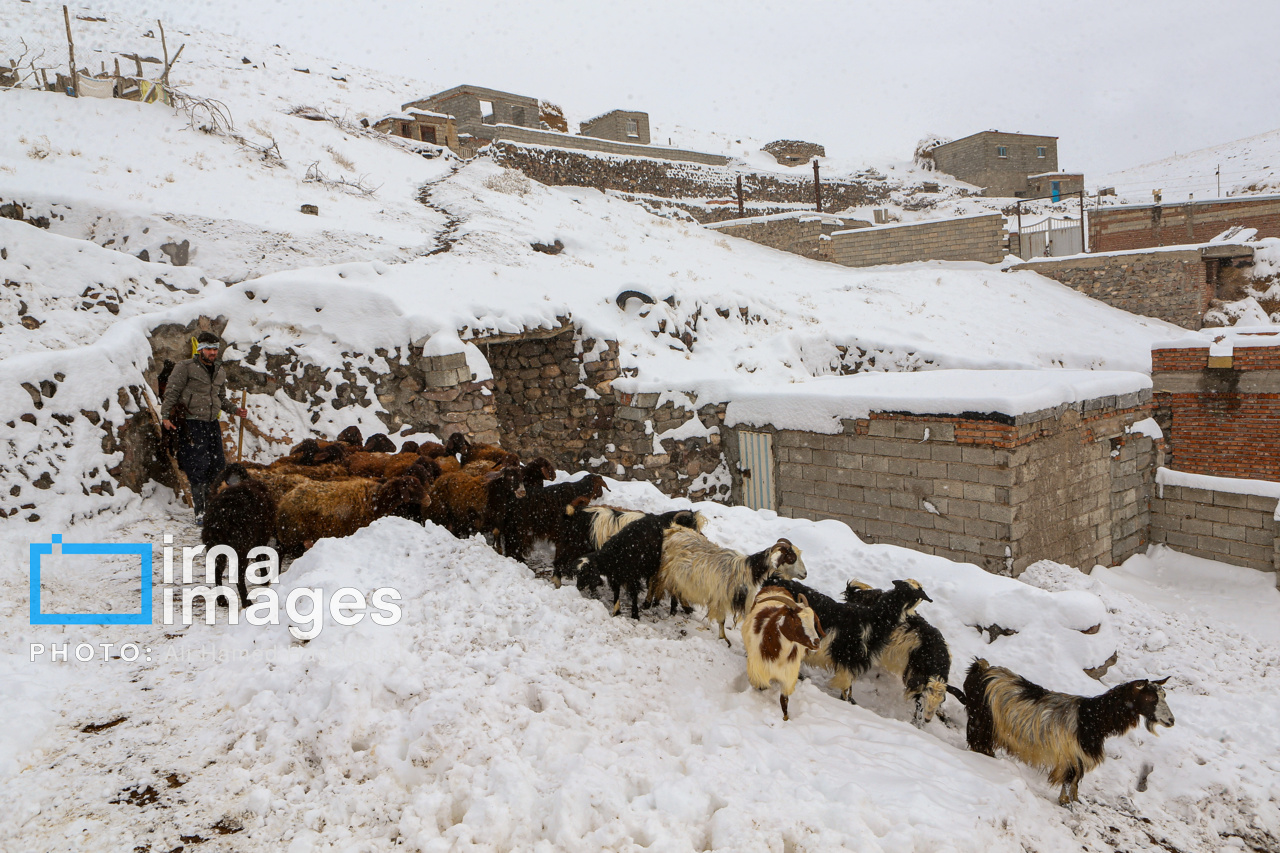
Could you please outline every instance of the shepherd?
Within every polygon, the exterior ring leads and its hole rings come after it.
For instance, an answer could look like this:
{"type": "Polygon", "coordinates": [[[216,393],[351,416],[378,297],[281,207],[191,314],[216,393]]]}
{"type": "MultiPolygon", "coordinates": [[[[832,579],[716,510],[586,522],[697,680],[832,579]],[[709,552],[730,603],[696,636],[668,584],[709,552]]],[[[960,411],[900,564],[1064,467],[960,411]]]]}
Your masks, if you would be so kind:
{"type": "Polygon", "coordinates": [[[220,344],[218,336],[206,331],[198,334],[195,345],[198,353],[192,358],[178,363],[169,376],[162,403],[161,416],[165,430],[178,430],[174,421],[175,409],[181,406],[185,413],[185,432],[178,445],[178,463],[189,479],[197,525],[203,523],[208,488],[226,465],[219,423],[221,411],[244,419],[248,412],[230,402],[225,394],[226,374],[218,359],[220,344]]]}

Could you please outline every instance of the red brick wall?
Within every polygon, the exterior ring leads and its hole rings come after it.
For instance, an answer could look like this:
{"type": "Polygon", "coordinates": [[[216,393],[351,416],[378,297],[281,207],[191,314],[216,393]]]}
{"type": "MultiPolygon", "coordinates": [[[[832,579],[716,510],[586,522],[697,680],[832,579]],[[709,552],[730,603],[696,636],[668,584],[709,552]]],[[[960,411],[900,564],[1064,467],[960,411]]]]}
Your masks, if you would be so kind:
{"type": "Polygon", "coordinates": [[[1260,371],[1280,371],[1280,346],[1264,347],[1239,347],[1233,351],[1231,368],[1207,369],[1208,348],[1160,349],[1152,350],[1154,401],[1167,420],[1170,466],[1180,471],[1215,476],[1280,481],[1280,380],[1258,382],[1260,371]],[[1267,390],[1239,391],[1239,385],[1261,385],[1267,390]]]}
{"type": "Polygon", "coordinates": [[[1259,237],[1280,237],[1280,198],[1207,203],[1171,204],[1096,210],[1088,213],[1090,252],[1111,252],[1153,247],[1206,242],[1232,226],[1257,228],[1259,237]]]}

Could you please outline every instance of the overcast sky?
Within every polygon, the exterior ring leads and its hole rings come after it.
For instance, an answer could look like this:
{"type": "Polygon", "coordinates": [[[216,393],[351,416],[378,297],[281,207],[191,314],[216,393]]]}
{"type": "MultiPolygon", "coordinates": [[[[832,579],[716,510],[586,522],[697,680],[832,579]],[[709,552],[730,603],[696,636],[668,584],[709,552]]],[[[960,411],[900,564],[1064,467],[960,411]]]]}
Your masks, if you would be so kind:
{"type": "Polygon", "coordinates": [[[930,132],[956,138],[986,129],[1059,136],[1060,168],[1097,175],[1280,127],[1280,66],[1275,43],[1280,23],[1279,0],[1067,0],[812,2],[571,2],[567,0],[437,3],[396,0],[103,0],[94,7],[163,15],[167,23],[210,29],[418,78],[431,93],[465,82],[520,93],[560,104],[579,119],[617,107],[646,110],[657,127],[672,124],[762,139],[797,138],[823,143],[831,156],[908,160],[918,139],[930,132]]]}

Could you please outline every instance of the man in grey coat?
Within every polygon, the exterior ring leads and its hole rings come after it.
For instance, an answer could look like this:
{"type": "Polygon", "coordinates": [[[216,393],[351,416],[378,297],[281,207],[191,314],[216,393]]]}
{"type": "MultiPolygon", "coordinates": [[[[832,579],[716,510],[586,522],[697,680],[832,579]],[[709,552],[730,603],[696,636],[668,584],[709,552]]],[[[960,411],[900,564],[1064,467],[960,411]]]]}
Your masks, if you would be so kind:
{"type": "Polygon", "coordinates": [[[203,523],[208,488],[226,465],[219,422],[220,411],[243,418],[248,413],[242,408],[237,408],[226,398],[225,389],[226,378],[224,369],[217,363],[220,346],[217,336],[209,332],[201,332],[197,337],[198,355],[176,365],[168,379],[161,410],[164,428],[170,430],[178,429],[173,419],[176,408],[181,405],[185,413],[185,435],[178,446],[178,464],[187,475],[190,482],[197,523],[203,523]]]}

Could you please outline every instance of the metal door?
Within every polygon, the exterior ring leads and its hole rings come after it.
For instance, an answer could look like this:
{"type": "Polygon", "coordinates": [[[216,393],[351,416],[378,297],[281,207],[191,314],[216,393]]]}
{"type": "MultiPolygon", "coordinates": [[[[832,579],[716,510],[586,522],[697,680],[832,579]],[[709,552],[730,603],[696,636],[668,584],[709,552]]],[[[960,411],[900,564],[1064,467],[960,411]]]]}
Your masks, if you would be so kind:
{"type": "Polygon", "coordinates": [[[774,467],[772,447],[772,437],[770,433],[739,431],[738,436],[742,504],[753,509],[776,509],[774,493],[774,467]]]}

